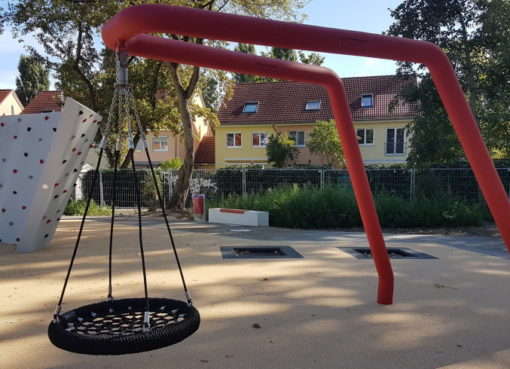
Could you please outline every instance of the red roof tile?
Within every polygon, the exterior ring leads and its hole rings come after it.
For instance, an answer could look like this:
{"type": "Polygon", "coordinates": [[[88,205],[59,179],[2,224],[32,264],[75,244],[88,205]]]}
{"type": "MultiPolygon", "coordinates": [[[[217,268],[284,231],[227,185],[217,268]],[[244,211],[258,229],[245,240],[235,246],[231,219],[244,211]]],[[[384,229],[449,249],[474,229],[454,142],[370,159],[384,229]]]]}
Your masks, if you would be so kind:
{"type": "MultiPolygon", "coordinates": [[[[282,82],[252,83],[243,83],[235,85],[232,99],[220,108],[218,116],[222,125],[273,123],[312,123],[318,120],[331,120],[333,116],[326,89],[322,86],[296,82],[286,81],[282,82]],[[257,112],[253,113],[243,113],[243,107],[246,102],[259,102],[257,112]],[[321,101],[320,110],[310,111],[305,110],[305,106],[308,101],[317,101],[321,101]]],[[[354,77],[342,79],[347,95],[353,121],[401,119],[412,119],[416,113],[415,105],[409,104],[399,104],[389,113],[389,104],[395,96],[402,88],[411,83],[416,83],[415,79],[405,80],[391,76],[354,77]],[[362,94],[373,94],[373,107],[361,107],[361,98],[362,94]]]]}
{"type": "Polygon", "coordinates": [[[204,136],[201,141],[199,145],[195,154],[195,163],[199,163],[203,164],[208,163],[215,163],[215,136],[204,136]]]}
{"type": "Polygon", "coordinates": [[[35,114],[43,112],[57,111],[61,111],[63,106],[63,99],[61,91],[40,91],[36,96],[25,108],[21,114],[35,114]]]}

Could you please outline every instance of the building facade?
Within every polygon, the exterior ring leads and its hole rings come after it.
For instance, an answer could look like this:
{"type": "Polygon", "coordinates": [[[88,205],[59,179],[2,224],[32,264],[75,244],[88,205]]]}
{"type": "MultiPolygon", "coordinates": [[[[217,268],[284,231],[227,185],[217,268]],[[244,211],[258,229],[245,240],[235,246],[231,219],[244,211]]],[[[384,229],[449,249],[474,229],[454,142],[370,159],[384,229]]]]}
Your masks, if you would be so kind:
{"type": "Polygon", "coordinates": [[[11,115],[15,115],[20,114],[24,107],[14,90],[0,90],[0,116],[11,115]]]}
{"type": "MultiPolygon", "coordinates": [[[[248,83],[235,85],[232,99],[222,106],[219,112],[220,126],[216,128],[215,152],[216,168],[253,165],[268,165],[265,147],[269,136],[278,132],[287,135],[294,140],[299,153],[296,159],[288,163],[289,166],[319,166],[324,164],[319,156],[311,154],[306,145],[307,140],[317,121],[326,121],[334,119],[327,92],[322,86],[288,81],[284,82],[248,83]]],[[[406,127],[416,115],[416,107],[411,104],[404,104],[396,100],[397,94],[410,84],[417,83],[414,79],[403,80],[394,76],[344,78],[343,81],[364,162],[368,164],[389,164],[406,162],[409,138],[406,127]]]]}
{"type": "MultiPolygon", "coordinates": [[[[157,165],[177,157],[184,160],[185,152],[185,147],[183,137],[170,130],[160,130],[157,132],[148,132],[146,136],[148,147],[152,162],[157,165]]],[[[203,138],[208,136],[212,136],[212,130],[209,123],[204,117],[198,116],[192,118],[193,140],[193,152],[196,152],[203,138]]],[[[148,166],[148,160],[145,151],[141,150],[139,146],[135,152],[134,158],[137,165],[148,166]]],[[[203,107],[205,106],[203,99],[198,95],[193,96],[193,103],[203,107]]]]}

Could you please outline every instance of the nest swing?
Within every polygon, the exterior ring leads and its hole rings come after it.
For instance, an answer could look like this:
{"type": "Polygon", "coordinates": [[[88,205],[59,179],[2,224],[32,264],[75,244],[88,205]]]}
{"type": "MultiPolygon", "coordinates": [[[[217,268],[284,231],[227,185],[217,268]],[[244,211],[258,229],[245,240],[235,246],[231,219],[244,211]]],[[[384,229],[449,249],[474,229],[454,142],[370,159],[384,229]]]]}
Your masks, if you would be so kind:
{"type": "Polygon", "coordinates": [[[191,296],[186,285],[183,272],[165,210],[162,198],[139,117],[131,87],[127,81],[127,53],[120,50],[117,54],[117,80],[106,126],[100,145],[99,157],[74,249],[61,294],[53,318],[48,328],[48,335],[51,342],[59,348],[76,353],[96,355],[117,355],[141,352],[157,349],[178,343],[191,335],[200,327],[200,315],[192,303],[191,296]],[[61,314],[63,299],[77,252],[98,174],[103,153],[106,148],[112,128],[112,118],[115,106],[118,105],[118,119],[113,182],[113,193],[109,245],[109,283],[107,300],[79,307],[61,314]],[[144,251],[142,236],[141,199],[133,154],[134,150],[133,134],[130,119],[130,104],[132,107],[139,136],[148,159],[150,169],[183,285],[186,301],[163,298],[149,298],[148,293],[144,251]],[[128,142],[128,153],[132,166],[138,214],[139,241],[145,296],[141,298],[114,299],[112,293],[112,258],[115,202],[118,163],[124,135],[128,142]]]}

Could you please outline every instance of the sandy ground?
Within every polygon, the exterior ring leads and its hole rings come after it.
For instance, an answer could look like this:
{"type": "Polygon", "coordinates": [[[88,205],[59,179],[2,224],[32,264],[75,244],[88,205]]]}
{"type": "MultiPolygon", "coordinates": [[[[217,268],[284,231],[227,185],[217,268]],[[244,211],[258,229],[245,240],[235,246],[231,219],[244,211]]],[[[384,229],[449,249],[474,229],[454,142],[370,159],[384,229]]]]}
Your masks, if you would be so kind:
{"type": "MultiPolygon", "coordinates": [[[[73,368],[257,369],[354,368],[467,368],[471,369],[510,368],[510,262],[500,238],[423,235],[386,235],[387,246],[406,247],[435,256],[435,260],[392,260],[396,280],[394,305],[382,306],[375,303],[377,280],[372,260],[358,260],[337,247],[367,246],[365,234],[352,232],[306,231],[193,224],[174,220],[175,235],[188,284],[202,318],[201,326],[197,333],[177,345],[150,352],[114,357],[77,355],[57,349],[47,340],[46,331],[61,289],[79,224],[74,218],[61,221],[51,248],[30,254],[17,254],[13,246],[0,245],[0,369],[73,368]],[[223,259],[218,246],[259,246],[263,245],[291,246],[304,257],[299,259],[223,259]]],[[[98,218],[88,221],[65,299],[64,310],[105,299],[107,291],[107,240],[109,225],[107,219],[98,218]]],[[[148,219],[144,229],[150,295],[184,299],[175,265],[169,250],[168,238],[161,219],[148,219]]],[[[135,224],[131,218],[119,220],[115,240],[114,297],[142,296],[143,290],[135,224]]]]}

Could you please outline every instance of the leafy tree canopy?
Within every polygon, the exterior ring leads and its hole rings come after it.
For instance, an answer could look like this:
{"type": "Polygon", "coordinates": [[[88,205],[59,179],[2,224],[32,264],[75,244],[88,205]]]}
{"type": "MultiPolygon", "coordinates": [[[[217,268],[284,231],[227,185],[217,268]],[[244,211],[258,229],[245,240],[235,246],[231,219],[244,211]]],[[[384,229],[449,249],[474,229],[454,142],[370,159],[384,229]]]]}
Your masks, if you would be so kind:
{"type": "MultiPolygon", "coordinates": [[[[508,98],[510,94],[510,85],[506,82],[510,79],[509,54],[510,3],[505,0],[405,0],[390,13],[395,20],[388,30],[388,34],[433,42],[442,48],[450,59],[472,109],[477,117],[489,149],[510,153],[510,138],[508,98]]],[[[401,96],[406,100],[419,102],[418,116],[410,126],[411,136],[411,151],[407,161],[412,165],[424,165],[436,162],[442,163],[463,158],[463,153],[427,70],[421,65],[415,68],[409,63],[400,63],[399,74],[416,74],[422,81],[414,90],[406,90],[401,96]]]]}
{"type": "MultiPolygon", "coordinates": [[[[323,64],[325,57],[320,56],[320,54],[312,52],[313,53],[305,53],[302,51],[296,52],[296,50],[272,47],[269,52],[262,52],[261,56],[294,62],[300,61],[302,63],[315,65],[319,66],[323,64]]],[[[259,76],[235,73],[233,79],[235,83],[251,83],[262,82],[277,81],[277,79],[259,76]]],[[[248,44],[243,44],[239,43],[234,50],[237,51],[253,55],[257,55],[257,53],[254,45],[248,44]]]]}
{"type": "Polygon", "coordinates": [[[299,151],[295,146],[295,142],[286,135],[278,132],[275,134],[271,134],[268,140],[266,148],[266,153],[268,158],[268,162],[278,168],[283,168],[288,160],[294,160],[298,155],[299,151]]]}
{"type": "Polygon", "coordinates": [[[32,56],[21,55],[18,66],[19,77],[16,77],[16,93],[25,107],[40,91],[49,90],[49,72],[45,67],[42,59],[32,56]]]}
{"type": "Polygon", "coordinates": [[[328,121],[317,121],[314,128],[309,135],[310,137],[306,144],[312,154],[315,154],[319,156],[323,165],[325,164],[331,167],[344,166],[344,157],[342,148],[334,120],[328,121]]]}

